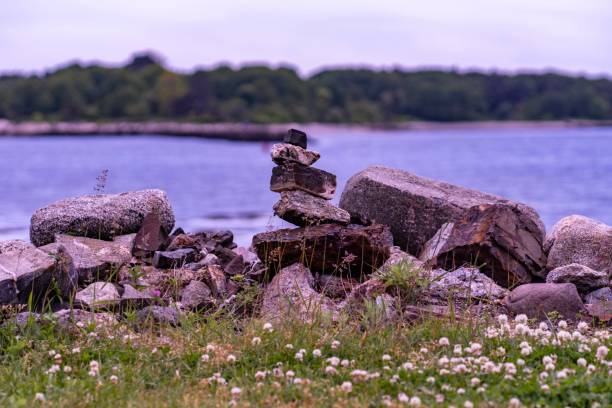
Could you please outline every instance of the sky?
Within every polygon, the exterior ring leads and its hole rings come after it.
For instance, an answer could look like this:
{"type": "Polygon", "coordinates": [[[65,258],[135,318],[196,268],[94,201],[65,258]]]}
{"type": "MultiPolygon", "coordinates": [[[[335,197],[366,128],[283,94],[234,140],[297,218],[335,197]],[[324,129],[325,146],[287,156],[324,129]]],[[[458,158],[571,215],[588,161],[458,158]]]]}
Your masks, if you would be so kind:
{"type": "Polygon", "coordinates": [[[238,65],[258,63],[295,66],[305,76],[325,67],[356,66],[419,68],[428,67],[505,72],[554,70],[568,73],[612,76],[612,0],[245,0],[0,0],[0,72],[41,72],[76,60],[85,63],[100,62],[110,65],[124,64],[135,51],[154,50],[163,56],[169,67],[185,71],[227,63],[238,65]]]}

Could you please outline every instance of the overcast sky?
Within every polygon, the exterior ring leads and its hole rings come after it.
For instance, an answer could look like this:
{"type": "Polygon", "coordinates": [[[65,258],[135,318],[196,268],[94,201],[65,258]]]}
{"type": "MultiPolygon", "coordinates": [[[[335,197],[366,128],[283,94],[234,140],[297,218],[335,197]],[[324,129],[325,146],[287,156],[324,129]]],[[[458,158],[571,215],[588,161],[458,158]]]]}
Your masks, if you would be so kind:
{"type": "Polygon", "coordinates": [[[323,66],[369,65],[377,67],[400,66],[410,68],[429,66],[466,69],[536,70],[551,69],[580,73],[612,75],[612,0],[239,0],[1,0],[0,17],[0,71],[39,71],[77,59],[85,62],[100,61],[110,64],[124,63],[134,51],[150,49],[158,51],[171,67],[190,70],[198,66],[208,67],[221,62],[236,64],[263,62],[271,64],[288,63],[307,74],[323,66]]]}

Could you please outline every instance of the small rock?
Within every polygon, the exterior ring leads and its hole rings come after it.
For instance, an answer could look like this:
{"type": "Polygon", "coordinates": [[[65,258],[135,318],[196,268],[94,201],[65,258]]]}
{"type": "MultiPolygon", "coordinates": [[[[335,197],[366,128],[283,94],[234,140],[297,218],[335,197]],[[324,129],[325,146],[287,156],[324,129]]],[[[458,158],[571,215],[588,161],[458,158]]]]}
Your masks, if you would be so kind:
{"type": "Polygon", "coordinates": [[[506,297],[503,302],[508,311],[514,315],[525,314],[531,318],[545,319],[548,313],[555,312],[568,319],[576,319],[580,313],[586,312],[584,305],[578,293],[574,284],[570,283],[552,284],[554,283],[533,283],[518,286],[513,290],[506,297]]]}
{"type": "Polygon", "coordinates": [[[96,309],[111,308],[118,304],[121,298],[116,287],[112,283],[106,282],[95,282],[75,294],[75,300],[82,306],[91,309],[96,309]]]}
{"type": "Polygon", "coordinates": [[[131,233],[133,234],[129,234],[117,236],[113,238],[113,242],[114,242],[120,245],[130,251],[130,253],[132,252],[137,234],[135,233],[131,233]]]}
{"type": "Polygon", "coordinates": [[[128,263],[132,257],[130,249],[121,241],[105,241],[91,238],[81,237],[77,237],[59,234],[55,238],[55,243],[49,244],[38,248],[52,255],[56,255],[60,246],[64,247],[65,251],[72,259],[78,275],[78,279],[81,284],[87,284],[99,280],[108,280],[116,274],[123,265],[128,263]]]}
{"type": "Polygon", "coordinates": [[[306,322],[310,322],[319,313],[329,313],[333,314],[335,311],[335,305],[332,300],[320,294],[314,290],[314,279],[309,269],[300,263],[296,263],[288,267],[284,268],[276,275],[265,289],[262,305],[261,313],[264,318],[272,320],[275,319],[286,319],[291,316],[306,322]]]}
{"type": "Polygon", "coordinates": [[[475,268],[469,268],[463,267],[450,272],[440,269],[434,270],[430,272],[425,272],[427,281],[430,282],[428,286],[424,291],[424,295],[427,303],[438,304],[447,304],[451,299],[457,303],[464,304],[471,303],[482,300],[491,301],[501,300],[508,294],[508,290],[498,285],[490,278],[475,268]]]}
{"type": "Polygon", "coordinates": [[[134,307],[135,308],[141,308],[151,304],[156,300],[149,293],[136,289],[132,286],[126,283],[123,287],[123,292],[121,296],[120,304],[122,309],[134,307]]]}
{"type": "Polygon", "coordinates": [[[168,231],[163,224],[159,215],[155,213],[148,213],[144,218],[142,225],[138,231],[135,238],[132,252],[134,256],[145,258],[150,258],[154,252],[160,250],[168,239],[168,231]]]}
{"type": "Polygon", "coordinates": [[[323,295],[333,299],[343,299],[360,283],[356,280],[348,277],[342,277],[331,275],[318,275],[315,280],[315,289],[323,295]]]}
{"type": "Polygon", "coordinates": [[[303,262],[315,272],[323,274],[337,274],[342,272],[344,276],[350,276],[360,279],[376,270],[388,259],[392,240],[388,227],[382,225],[360,226],[349,225],[344,227],[333,223],[305,228],[283,229],[258,234],[254,236],[252,246],[264,264],[269,266],[271,274],[279,269],[293,264],[297,262],[303,262]]]}
{"type": "Polygon", "coordinates": [[[298,163],[306,166],[310,166],[316,162],[320,158],[320,154],[315,151],[311,151],[295,145],[286,143],[272,145],[271,154],[273,162],[280,165],[290,162],[298,163]]]}
{"type": "Polygon", "coordinates": [[[230,275],[234,275],[243,274],[245,269],[245,264],[242,255],[237,255],[229,262],[225,265],[223,269],[226,274],[230,275]]]}
{"type": "Polygon", "coordinates": [[[244,247],[238,247],[234,249],[233,248],[234,253],[243,257],[244,262],[248,264],[251,264],[255,263],[259,261],[259,259],[256,254],[244,247]]]}
{"type": "Polygon", "coordinates": [[[300,190],[319,197],[329,200],[333,199],[336,189],[336,176],[325,171],[306,166],[296,163],[288,163],[281,166],[274,166],[270,183],[270,187],[271,191],[278,192],[300,190]]]}
{"type": "Polygon", "coordinates": [[[186,234],[180,234],[174,237],[173,237],[170,243],[166,249],[166,251],[173,251],[177,249],[192,248],[197,248],[197,240],[193,237],[186,234]]]}
{"type": "Polygon", "coordinates": [[[371,278],[353,288],[344,301],[338,304],[338,309],[343,311],[351,316],[362,316],[367,307],[371,308],[375,307],[378,312],[378,316],[370,316],[377,319],[381,322],[393,320],[398,317],[398,312],[396,306],[398,303],[397,299],[386,293],[387,287],[383,282],[375,278],[371,278]]]}
{"type": "Polygon", "coordinates": [[[593,291],[589,293],[585,296],[585,303],[590,304],[601,302],[612,302],[612,289],[609,287],[604,287],[593,291]]]}
{"type": "Polygon", "coordinates": [[[606,273],[608,277],[612,276],[612,227],[586,217],[577,215],[573,215],[561,219],[553,228],[544,245],[548,253],[547,270],[552,270],[561,266],[576,263],[586,266],[594,270],[606,273]]]}
{"type": "Polygon", "coordinates": [[[165,193],[160,190],[144,190],[117,194],[89,195],[61,200],[37,210],[32,217],[30,229],[30,239],[35,246],[42,246],[53,242],[56,234],[64,234],[109,240],[118,235],[134,233],[140,229],[146,214],[154,212],[160,215],[160,219],[167,231],[171,231],[175,221],[173,212],[165,193]]]}
{"type": "Polygon", "coordinates": [[[153,260],[153,266],[157,268],[166,269],[178,268],[182,266],[187,263],[192,262],[195,260],[197,253],[194,249],[188,248],[183,249],[179,249],[172,251],[156,251],[153,260]]]}
{"type": "Polygon", "coordinates": [[[34,292],[35,297],[44,294],[51,282],[55,266],[55,259],[43,251],[28,243],[18,240],[0,242],[0,304],[5,304],[12,303],[18,300],[22,303],[27,303],[28,299],[30,293],[34,292]]]}
{"type": "Polygon", "coordinates": [[[141,325],[154,324],[178,326],[180,321],[180,314],[176,307],[162,306],[157,306],[148,306],[138,311],[136,317],[138,321],[141,325]]]}
{"type": "Polygon", "coordinates": [[[78,289],[78,284],[79,276],[72,257],[68,252],[64,246],[60,244],[55,254],[56,262],[55,269],[53,273],[53,277],[61,294],[64,299],[72,299],[77,291],[78,289]]]}
{"type": "Polygon", "coordinates": [[[299,190],[293,191],[282,191],[280,200],[274,205],[273,209],[275,214],[282,219],[299,226],[306,226],[335,223],[343,225],[348,225],[350,221],[350,214],[347,212],[333,205],[324,199],[299,190]]]}
{"type": "Polygon", "coordinates": [[[205,283],[199,281],[193,280],[184,288],[181,294],[181,303],[184,308],[194,310],[212,306],[216,304],[215,300],[212,296],[211,290],[209,288],[205,283]]]}
{"type": "Polygon", "coordinates": [[[206,270],[203,276],[204,280],[209,288],[217,299],[222,299],[228,297],[228,290],[226,278],[223,270],[219,266],[215,265],[210,265],[206,270]]]}
{"type": "Polygon", "coordinates": [[[200,263],[200,264],[204,266],[219,265],[219,260],[217,256],[213,254],[207,254],[200,263]]]}
{"type": "Polygon", "coordinates": [[[304,149],[307,149],[307,135],[305,132],[295,129],[289,129],[287,133],[284,137],[283,142],[286,143],[301,147],[304,149]]]}
{"type": "Polygon", "coordinates": [[[574,263],[556,268],[548,273],[546,280],[547,283],[573,283],[576,287],[579,293],[588,293],[594,290],[608,285],[608,277],[606,273],[597,271],[583,265],[574,263]]]}

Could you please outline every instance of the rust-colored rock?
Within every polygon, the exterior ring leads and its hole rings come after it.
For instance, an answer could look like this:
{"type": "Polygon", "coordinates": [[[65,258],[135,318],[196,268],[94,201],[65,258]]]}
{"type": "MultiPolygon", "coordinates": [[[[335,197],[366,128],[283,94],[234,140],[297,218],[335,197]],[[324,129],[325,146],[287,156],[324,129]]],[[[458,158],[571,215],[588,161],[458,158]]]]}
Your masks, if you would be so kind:
{"type": "Polygon", "coordinates": [[[147,214],[144,218],[143,222],[135,238],[132,252],[134,256],[145,257],[151,257],[155,251],[160,250],[168,238],[169,233],[162,223],[158,214],[152,212],[147,214]]]}
{"type": "Polygon", "coordinates": [[[484,204],[470,208],[466,214],[456,222],[443,225],[433,238],[427,242],[419,259],[432,265],[451,270],[464,265],[476,266],[502,286],[509,287],[519,283],[529,283],[534,276],[545,278],[546,257],[543,251],[542,232],[538,225],[528,217],[524,217],[519,209],[514,206],[503,204],[484,204]]]}
{"type": "Polygon", "coordinates": [[[358,278],[362,278],[375,270],[383,264],[389,256],[392,243],[392,237],[388,227],[377,224],[369,226],[361,226],[351,225],[346,227],[330,224],[292,229],[284,229],[258,234],[254,236],[252,245],[260,259],[268,266],[272,274],[284,267],[300,262],[307,266],[313,271],[326,274],[334,274],[341,273],[345,276],[349,275],[358,278]]]}
{"type": "Polygon", "coordinates": [[[301,190],[319,197],[330,200],[334,196],[336,189],[336,176],[332,174],[322,170],[310,167],[297,163],[288,163],[273,168],[270,186],[271,191],[277,192],[297,190],[301,190]]]}

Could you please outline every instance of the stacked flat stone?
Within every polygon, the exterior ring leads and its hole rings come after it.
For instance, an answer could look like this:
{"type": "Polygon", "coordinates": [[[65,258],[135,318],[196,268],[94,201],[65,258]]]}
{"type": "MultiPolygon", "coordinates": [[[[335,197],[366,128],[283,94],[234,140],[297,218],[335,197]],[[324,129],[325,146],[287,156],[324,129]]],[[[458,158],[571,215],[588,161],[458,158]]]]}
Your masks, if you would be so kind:
{"type": "Polygon", "coordinates": [[[298,226],[307,226],[323,224],[336,224],[347,225],[350,220],[350,214],[346,211],[335,206],[328,201],[333,198],[336,188],[336,175],[310,166],[320,158],[319,152],[307,150],[307,133],[294,129],[290,129],[284,138],[283,143],[275,144],[272,148],[271,155],[273,162],[278,165],[273,168],[270,189],[281,194],[281,198],[273,207],[275,214],[281,218],[298,226]]]}

